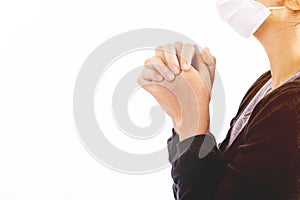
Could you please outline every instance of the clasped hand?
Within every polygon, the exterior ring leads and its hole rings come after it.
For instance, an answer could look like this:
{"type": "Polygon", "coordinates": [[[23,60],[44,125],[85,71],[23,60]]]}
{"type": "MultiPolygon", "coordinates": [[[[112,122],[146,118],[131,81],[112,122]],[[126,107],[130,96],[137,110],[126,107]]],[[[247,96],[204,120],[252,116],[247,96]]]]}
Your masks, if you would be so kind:
{"type": "Polygon", "coordinates": [[[210,119],[209,108],[209,104],[211,96],[211,92],[214,79],[216,60],[211,54],[208,48],[205,48],[201,53],[196,45],[186,44],[179,42],[174,42],[176,43],[157,47],[155,51],[155,56],[146,60],[142,71],[138,78],[138,83],[155,98],[163,109],[172,119],[175,132],[178,134],[181,141],[190,137],[201,134],[205,134],[209,132],[210,119]]]}

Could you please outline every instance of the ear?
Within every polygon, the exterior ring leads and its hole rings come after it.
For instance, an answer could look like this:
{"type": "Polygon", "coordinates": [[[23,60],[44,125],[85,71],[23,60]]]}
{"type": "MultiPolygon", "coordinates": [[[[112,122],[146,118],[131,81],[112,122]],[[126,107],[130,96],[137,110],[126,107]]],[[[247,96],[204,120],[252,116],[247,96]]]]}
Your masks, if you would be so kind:
{"type": "Polygon", "coordinates": [[[300,0],[284,0],[284,5],[289,9],[295,11],[299,11],[300,9],[300,0]]]}

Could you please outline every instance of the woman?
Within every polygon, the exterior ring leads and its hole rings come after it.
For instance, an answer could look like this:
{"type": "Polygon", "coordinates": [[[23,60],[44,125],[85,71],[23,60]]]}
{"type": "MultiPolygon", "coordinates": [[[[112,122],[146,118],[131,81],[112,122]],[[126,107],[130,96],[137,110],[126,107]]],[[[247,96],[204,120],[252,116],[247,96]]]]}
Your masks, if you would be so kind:
{"type": "Polygon", "coordinates": [[[270,70],[257,79],[247,92],[240,105],[237,115],[233,119],[226,138],[218,147],[213,136],[209,131],[209,109],[210,93],[214,77],[215,60],[206,47],[201,54],[197,48],[189,44],[176,43],[157,48],[155,57],[145,61],[145,67],[138,79],[139,84],[152,94],[172,119],[174,124],[173,135],[168,141],[169,159],[172,165],[172,172],[174,197],[178,200],[225,199],[300,199],[300,94],[300,0],[284,0],[280,1],[268,0],[255,1],[251,0],[219,0],[217,5],[221,16],[237,31],[244,36],[247,37],[253,34],[261,43],[264,47],[270,60],[270,70]],[[285,6],[280,9],[268,10],[269,6],[285,6]]]}

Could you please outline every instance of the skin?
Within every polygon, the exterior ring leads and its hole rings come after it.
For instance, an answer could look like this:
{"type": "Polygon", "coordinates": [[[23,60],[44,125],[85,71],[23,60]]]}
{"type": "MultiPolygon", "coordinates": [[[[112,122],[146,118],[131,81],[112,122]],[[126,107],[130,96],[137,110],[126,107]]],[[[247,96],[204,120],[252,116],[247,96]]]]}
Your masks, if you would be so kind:
{"type": "MultiPolygon", "coordinates": [[[[196,47],[190,44],[184,44],[180,42],[157,47],[156,52],[154,57],[146,60],[144,69],[138,79],[139,84],[146,90],[153,95],[161,106],[173,120],[174,128],[181,141],[193,136],[208,133],[210,124],[209,105],[211,88],[214,80],[214,75],[216,60],[212,55],[208,48],[204,48],[203,52],[199,52],[196,47]]],[[[270,10],[273,12],[254,34],[254,35],[263,46],[269,58],[272,78],[273,82],[270,92],[276,89],[282,83],[288,79],[300,70],[300,11],[294,11],[300,8],[295,0],[257,0],[261,3],[268,7],[273,6],[286,6],[282,9],[270,10]]]]}
{"type": "Polygon", "coordinates": [[[208,50],[200,54],[199,49],[189,44],[183,44],[178,42],[173,44],[169,44],[164,47],[157,47],[155,56],[145,61],[145,67],[138,79],[138,83],[146,90],[155,97],[158,102],[168,115],[172,118],[175,130],[179,135],[180,141],[199,134],[204,134],[208,132],[210,123],[209,108],[210,94],[215,72],[215,60],[210,54],[208,50]],[[178,70],[173,77],[169,77],[174,69],[175,65],[178,70]],[[170,52],[170,49],[176,50],[178,57],[170,52]],[[191,62],[195,68],[191,67],[191,62]],[[182,67],[186,65],[188,67],[182,67]]]}
{"type": "Polygon", "coordinates": [[[269,58],[272,77],[273,83],[272,88],[270,92],[274,90],[283,82],[288,79],[298,71],[300,70],[300,12],[291,10],[290,7],[285,7],[278,10],[272,10],[272,14],[270,16],[254,34],[254,35],[260,42],[263,46],[269,58]]]}

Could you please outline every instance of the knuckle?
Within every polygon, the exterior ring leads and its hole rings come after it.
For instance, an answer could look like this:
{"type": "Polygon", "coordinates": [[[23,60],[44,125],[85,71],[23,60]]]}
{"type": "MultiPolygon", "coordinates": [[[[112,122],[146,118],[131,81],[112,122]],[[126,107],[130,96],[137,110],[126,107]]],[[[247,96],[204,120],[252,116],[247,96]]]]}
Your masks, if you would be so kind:
{"type": "Polygon", "coordinates": [[[164,49],[165,53],[172,54],[176,53],[175,52],[175,48],[174,48],[173,44],[169,44],[165,45],[164,49]]]}
{"type": "Polygon", "coordinates": [[[151,59],[150,61],[150,59],[146,59],[144,62],[144,64],[145,66],[150,64],[151,59]]]}
{"type": "Polygon", "coordinates": [[[184,53],[186,57],[190,57],[193,56],[194,52],[194,50],[195,50],[193,45],[188,43],[184,45],[184,53]]]}
{"type": "Polygon", "coordinates": [[[145,78],[146,74],[146,69],[143,69],[142,73],[141,71],[140,77],[145,78]]]}
{"type": "Polygon", "coordinates": [[[194,49],[194,46],[193,45],[189,43],[185,43],[184,46],[186,48],[190,49],[194,49]]]}
{"type": "Polygon", "coordinates": [[[165,48],[169,49],[173,47],[173,44],[169,43],[165,45],[165,48]]]}
{"type": "Polygon", "coordinates": [[[175,42],[174,45],[174,47],[176,51],[176,53],[180,53],[183,45],[182,42],[175,42]]]}
{"type": "Polygon", "coordinates": [[[155,48],[155,52],[159,52],[163,50],[163,46],[158,46],[155,48]]]}
{"type": "Polygon", "coordinates": [[[178,41],[177,41],[173,43],[175,47],[176,46],[182,46],[184,44],[182,42],[178,41]]]}
{"type": "Polygon", "coordinates": [[[141,75],[139,75],[137,79],[137,82],[141,87],[143,84],[142,78],[143,79],[141,75]]]}
{"type": "Polygon", "coordinates": [[[194,55],[194,52],[195,50],[193,45],[189,43],[186,43],[183,48],[184,49],[182,53],[184,55],[182,55],[184,59],[190,62],[190,61],[194,55]]]}
{"type": "Polygon", "coordinates": [[[159,64],[161,60],[162,59],[158,56],[156,55],[151,58],[151,62],[155,64],[159,64]]]}

